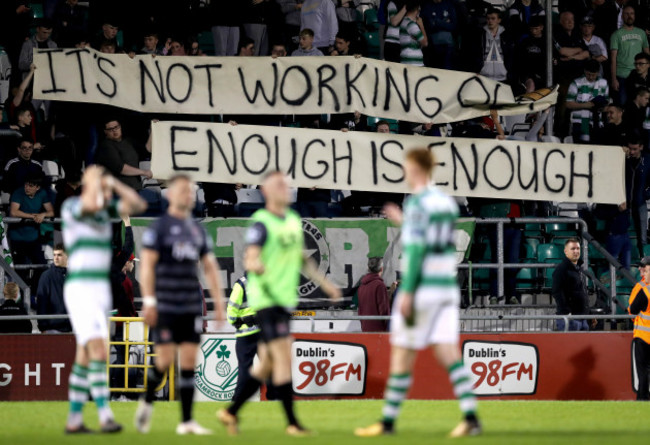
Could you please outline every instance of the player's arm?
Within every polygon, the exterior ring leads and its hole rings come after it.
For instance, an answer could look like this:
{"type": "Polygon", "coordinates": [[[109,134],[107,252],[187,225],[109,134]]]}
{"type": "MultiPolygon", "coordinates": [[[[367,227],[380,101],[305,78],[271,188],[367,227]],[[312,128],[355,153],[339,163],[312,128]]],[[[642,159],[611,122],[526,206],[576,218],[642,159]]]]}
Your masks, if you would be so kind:
{"type": "Polygon", "coordinates": [[[318,271],[315,261],[311,258],[303,256],[303,264],[302,271],[305,276],[319,286],[330,298],[333,302],[339,301],[342,297],[340,289],[336,287],[333,283],[320,273],[318,271]]]}
{"type": "Polygon", "coordinates": [[[139,194],[133,189],[111,176],[105,176],[106,186],[111,188],[118,196],[120,200],[119,206],[117,210],[120,215],[130,215],[143,213],[147,208],[147,202],[139,196],[139,194]]]}
{"type": "Polygon", "coordinates": [[[141,252],[140,277],[139,281],[143,298],[143,315],[146,324],[152,327],[156,325],[157,321],[157,300],[155,294],[155,268],[159,259],[159,255],[158,251],[148,248],[144,248],[141,252]]]}
{"type": "Polygon", "coordinates": [[[248,230],[246,236],[246,241],[247,245],[244,254],[244,267],[246,271],[259,275],[263,274],[265,269],[261,258],[262,250],[267,238],[267,230],[263,223],[259,222],[255,222],[248,230]]]}
{"type": "Polygon", "coordinates": [[[204,272],[209,288],[209,292],[214,304],[215,312],[215,318],[218,323],[225,320],[224,300],[219,277],[219,267],[213,254],[211,253],[205,253],[202,257],[204,272]]]}

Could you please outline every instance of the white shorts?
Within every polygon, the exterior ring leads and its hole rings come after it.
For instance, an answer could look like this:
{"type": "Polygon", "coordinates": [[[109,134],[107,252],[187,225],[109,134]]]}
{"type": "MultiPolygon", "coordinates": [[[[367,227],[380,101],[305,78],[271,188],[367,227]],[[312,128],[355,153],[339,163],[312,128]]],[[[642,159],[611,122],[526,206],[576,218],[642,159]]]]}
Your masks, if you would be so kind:
{"type": "Polygon", "coordinates": [[[84,346],[92,339],[107,339],[109,335],[107,317],[112,305],[112,295],[109,281],[102,282],[87,280],[77,280],[64,284],[64,299],[78,346],[84,346]]]}
{"type": "Polygon", "coordinates": [[[415,296],[415,322],[413,326],[407,326],[404,318],[399,311],[400,295],[396,298],[391,317],[390,333],[391,344],[400,347],[419,350],[433,344],[450,344],[457,343],[459,339],[459,310],[460,294],[458,288],[454,288],[432,289],[425,288],[417,290],[415,296]]]}

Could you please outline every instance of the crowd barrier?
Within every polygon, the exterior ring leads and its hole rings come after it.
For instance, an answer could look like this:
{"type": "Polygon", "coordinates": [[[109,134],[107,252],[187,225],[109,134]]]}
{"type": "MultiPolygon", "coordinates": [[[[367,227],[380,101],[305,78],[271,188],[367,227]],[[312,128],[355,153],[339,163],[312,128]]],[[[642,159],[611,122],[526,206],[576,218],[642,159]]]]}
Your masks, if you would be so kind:
{"type": "MultiPolygon", "coordinates": [[[[631,359],[631,332],[590,332],[586,333],[531,333],[465,334],[461,336],[464,360],[470,368],[477,394],[486,398],[532,400],[630,400],[634,399],[631,359]]],[[[378,399],[382,397],[388,371],[390,346],[388,334],[304,334],[295,334],[292,369],[294,391],[298,397],[378,399]]],[[[75,344],[73,335],[2,335],[3,352],[0,362],[0,400],[66,400],[68,376],[74,358],[75,344]]],[[[231,398],[237,379],[238,371],[234,335],[207,334],[203,336],[197,364],[196,388],[203,400],[223,401],[231,398]]],[[[446,371],[439,366],[429,352],[422,352],[418,361],[414,376],[414,383],[409,396],[415,399],[453,399],[446,371]]]]}

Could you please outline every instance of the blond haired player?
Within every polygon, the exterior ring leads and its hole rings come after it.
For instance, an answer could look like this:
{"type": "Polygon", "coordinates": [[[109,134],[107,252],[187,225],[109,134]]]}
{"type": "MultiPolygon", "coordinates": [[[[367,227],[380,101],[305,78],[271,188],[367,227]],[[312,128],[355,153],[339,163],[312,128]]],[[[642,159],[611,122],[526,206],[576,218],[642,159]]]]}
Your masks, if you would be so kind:
{"type": "Polygon", "coordinates": [[[75,361],[69,380],[69,391],[70,409],[65,430],[67,434],[92,432],[83,425],[82,409],[90,393],[97,406],[102,433],[119,432],[122,428],[115,420],[109,405],[109,391],[107,386],[106,363],[108,329],[107,320],[108,312],[112,307],[112,297],[109,277],[112,255],[111,243],[112,237],[111,219],[124,214],[140,213],[146,210],[147,204],[135,191],[109,175],[100,167],[92,166],[87,168],[83,176],[81,196],[68,198],[61,209],[63,238],[68,254],[68,268],[64,288],[64,300],[75,335],[77,346],[75,361]],[[119,201],[112,200],[113,193],[117,194],[119,201]]]}
{"type": "Polygon", "coordinates": [[[430,185],[435,162],[433,156],[427,148],[409,150],[404,163],[405,180],[413,194],[405,202],[404,213],[394,204],[385,206],[385,212],[389,219],[402,227],[401,237],[403,252],[403,274],[400,292],[396,300],[391,321],[391,346],[390,374],[385,392],[385,402],[382,421],[369,426],[355,430],[355,435],[365,437],[394,433],[394,425],[412,382],[412,375],[417,352],[429,346],[439,361],[448,371],[450,380],[465,419],[450,433],[450,437],[457,437],[480,434],[481,426],[476,415],[477,402],[472,390],[469,371],[463,363],[458,343],[459,338],[459,313],[460,293],[456,278],[454,229],[459,210],[454,200],[439,190],[430,185]]]}

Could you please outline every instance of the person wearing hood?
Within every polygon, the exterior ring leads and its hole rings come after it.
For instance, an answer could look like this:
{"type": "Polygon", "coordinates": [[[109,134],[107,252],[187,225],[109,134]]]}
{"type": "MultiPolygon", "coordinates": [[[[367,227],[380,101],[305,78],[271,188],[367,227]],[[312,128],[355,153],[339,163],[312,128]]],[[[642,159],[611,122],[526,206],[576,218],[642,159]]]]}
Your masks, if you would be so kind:
{"type": "MultiPolygon", "coordinates": [[[[67,313],[63,296],[63,288],[67,272],[67,255],[63,244],[56,244],[53,249],[53,263],[48,270],[42,274],[38,283],[37,294],[37,315],[66,315],[67,313]]],[[[67,333],[72,332],[72,328],[68,319],[52,319],[50,320],[39,320],[38,323],[39,330],[43,333],[67,333]]]]}
{"type": "Polygon", "coordinates": [[[486,13],[487,22],[480,33],[481,37],[481,44],[480,48],[482,52],[481,67],[478,73],[494,80],[499,81],[505,81],[509,78],[510,72],[510,68],[512,61],[513,45],[509,35],[501,24],[501,14],[499,10],[492,8],[486,13]]]}
{"type": "MultiPolygon", "coordinates": [[[[383,260],[379,257],[368,259],[368,268],[369,272],[361,279],[361,285],[358,290],[358,316],[386,316],[390,315],[390,296],[387,290],[382,277],[383,271],[383,260]]],[[[388,320],[361,320],[361,327],[363,332],[386,332],[388,329],[388,320]]],[[[391,293],[394,292],[395,284],[391,288],[391,293]]]]}

